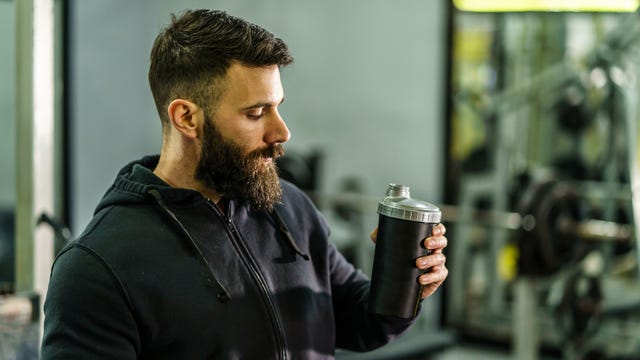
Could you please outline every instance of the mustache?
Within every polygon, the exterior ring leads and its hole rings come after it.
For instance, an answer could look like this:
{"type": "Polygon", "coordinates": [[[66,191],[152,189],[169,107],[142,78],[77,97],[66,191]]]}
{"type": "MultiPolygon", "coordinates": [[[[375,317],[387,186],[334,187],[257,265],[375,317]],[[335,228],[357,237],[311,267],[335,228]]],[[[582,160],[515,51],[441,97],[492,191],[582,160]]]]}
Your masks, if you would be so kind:
{"type": "Polygon", "coordinates": [[[248,159],[266,158],[264,157],[275,159],[284,155],[285,151],[283,144],[274,144],[276,145],[271,145],[261,149],[257,149],[248,154],[248,159]]]}

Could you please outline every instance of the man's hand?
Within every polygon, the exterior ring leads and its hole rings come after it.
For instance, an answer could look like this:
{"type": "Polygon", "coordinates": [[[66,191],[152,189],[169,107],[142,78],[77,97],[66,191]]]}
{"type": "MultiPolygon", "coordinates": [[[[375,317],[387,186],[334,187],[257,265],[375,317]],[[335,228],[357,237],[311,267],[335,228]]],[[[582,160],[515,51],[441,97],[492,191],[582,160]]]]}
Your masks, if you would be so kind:
{"type": "MultiPolygon", "coordinates": [[[[442,251],[447,245],[448,241],[445,236],[446,230],[444,224],[438,224],[433,227],[431,236],[426,238],[422,244],[426,249],[430,250],[430,254],[416,259],[416,267],[422,270],[429,270],[428,272],[420,276],[418,280],[423,286],[422,299],[432,295],[441,285],[448,275],[448,271],[445,265],[446,258],[442,251]]],[[[374,244],[377,239],[377,228],[375,228],[370,236],[374,244]]]]}

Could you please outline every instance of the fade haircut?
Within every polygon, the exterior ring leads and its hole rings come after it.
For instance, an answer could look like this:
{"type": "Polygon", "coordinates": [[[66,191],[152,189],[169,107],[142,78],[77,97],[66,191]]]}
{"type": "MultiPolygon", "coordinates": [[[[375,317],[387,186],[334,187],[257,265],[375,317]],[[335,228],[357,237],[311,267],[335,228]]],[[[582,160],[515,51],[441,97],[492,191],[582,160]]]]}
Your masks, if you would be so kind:
{"type": "Polygon", "coordinates": [[[150,65],[148,77],[150,86],[164,130],[169,123],[167,108],[170,102],[178,98],[189,100],[199,105],[212,116],[224,91],[224,79],[229,68],[236,61],[246,66],[257,67],[275,65],[283,67],[294,61],[284,41],[263,28],[239,18],[229,15],[223,11],[199,9],[186,11],[178,17],[171,15],[171,24],[162,30],[154,42],[150,57],[150,65]]]}

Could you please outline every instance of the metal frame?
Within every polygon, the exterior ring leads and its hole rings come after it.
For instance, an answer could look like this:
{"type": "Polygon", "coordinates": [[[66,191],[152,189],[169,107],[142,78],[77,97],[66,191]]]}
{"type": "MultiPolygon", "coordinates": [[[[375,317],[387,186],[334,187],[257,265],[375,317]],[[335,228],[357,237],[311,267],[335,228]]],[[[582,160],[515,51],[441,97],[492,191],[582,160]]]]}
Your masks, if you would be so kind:
{"type": "Polygon", "coordinates": [[[54,233],[49,227],[36,227],[36,220],[39,214],[44,213],[54,214],[56,166],[55,130],[56,126],[55,107],[54,26],[54,0],[16,0],[17,72],[16,80],[17,108],[17,191],[16,214],[16,292],[25,293],[34,291],[44,298],[48,285],[49,275],[54,253],[53,249],[54,233]]]}

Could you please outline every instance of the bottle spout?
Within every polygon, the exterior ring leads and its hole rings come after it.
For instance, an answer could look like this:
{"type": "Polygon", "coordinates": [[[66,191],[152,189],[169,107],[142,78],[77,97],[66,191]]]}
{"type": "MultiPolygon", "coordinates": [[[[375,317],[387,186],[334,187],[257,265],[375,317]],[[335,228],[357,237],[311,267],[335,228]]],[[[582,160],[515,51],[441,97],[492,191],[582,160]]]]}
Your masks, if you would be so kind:
{"type": "Polygon", "coordinates": [[[396,184],[392,183],[388,185],[386,192],[386,196],[389,197],[402,197],[409,198],[410,196],[410,189],[408,186],[396,184]]]}

